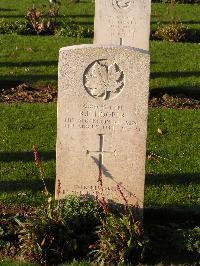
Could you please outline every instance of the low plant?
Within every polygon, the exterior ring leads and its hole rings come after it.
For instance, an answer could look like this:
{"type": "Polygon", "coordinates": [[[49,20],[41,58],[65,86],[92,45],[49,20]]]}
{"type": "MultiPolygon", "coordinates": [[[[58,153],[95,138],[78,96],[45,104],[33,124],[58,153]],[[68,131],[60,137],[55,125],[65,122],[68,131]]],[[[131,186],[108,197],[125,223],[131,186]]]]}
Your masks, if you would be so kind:
{"type": "Polygon", "coordinates": [[[33,31],[34,32],[38,34],[36,35],[43,34],[52,34],[54,31],[57,25],[57,17],[59,13],[60,3],[60,2],[56,0],[53,0],[49,2],[49,6],[43,5],[42,8],[37,8],[34,6],[31,8],[29,8],[26,15],[26,19],[29,26],[33,31]]]}
{"type": "Polygon", "coordinates": [[[104,193],[103,184],[103,176],[100,170],[98,180],[100,191],[95,192],[97,193],[96,200],[100,209],[99,216],[100,224],[97,231],[98,239],[96,243],[91,246],[92,250],[91,252],[94,256],[94,260],[103,265],[116,265],[119,263],[126,263],[137,264],[142,257],[143,246],[144,242],[144,236],[141,223],[135,219],[134,214],[136,207],[130,206],[126,197],[124,194],[120,184],[117,184],[116,189],[122,198],[124,202],[124,207],[120,206],[121,212],[115,210],[115,205],[109,205],[106,200],[104,193]]]}
{"type": "Polygon", "coordinates": [[[187,30],[181,23],[175,22],[173,22],[166,25],[164,24],[159,24],[159,25],[154,35],[157,39],[173,42],[177,42],[184,41],[186,37],[187,31],[187,30]]]}
{"type": "Polygon", "coordinates": [[[95,235],[94,233],[98,222],[95,202],[91,200],[74,196],[70,196],[64,200],[60,201],[55,201],[50,194],[45,183],[44,173],[41,160],[40,160],[37,147],[34,144],[33,149],[35,165],[38,169],[42,183],[43,183],[46,202],[42,207],[36,211],[34,215],[28,217],[24,222],[19,219],[15,219],[21,229],[19,234],[21,255],[30,260],[36,261],[44,265],[53,265],[78,258],[86,256],[89,250],[89,246],[95,239],[95,235]]]}
{"type": "Polygon", "coordinates": [[[0,22],[0,34],[27,34],[31,32],[31,30],[26,22],[27,21],[21,21],[17,20],[14,22],[9,22],[4,19],[1,19],[0,22]]]}
{"type": "Polygon", "coordinates": [[[185,246],[185,250],[189,252],[193,252],[194,254],[198,254],[199,258],[199,264],[200,262],[200,227],[195,227],[195,228],[183,231],[184,245],[182,246],[185,246]]]}
{"type": "Polygon", "coordinates": [[[57,202],[49,198],[46,206],[44,206],[36,212],[34,216],[28,218],[25,222],[21,222],[19,219],[15,219],[18,224],[21,228],[19,235],[20,243],[21,256],[26,259],[38,262],[43,265],[54,265],[86,256],[89,250],[89,246],[93,243],[95,236],[94,232],[96,227],[97,220],[95,214],[95,207],[92,201],[71,196],[65,200],[57,202]]]}
{"type": "Polygon", "coordinates": [[[93,248],[95,248],[95,254],[94,258],[100,263],[104,265],[115,265],[119,263],[129,263],[136,264],[141,258],[143,247],[143,233],[142,228],[140,223],[134,220],[132,214],[127,214],[127,213],[119,215],[108,213],[102,221],[102,224],[98,228],[98,240],[96,244],[93,248]]]}
{"type": "Polygon", "coordinates": [[[69,20],[67,23],[62,25],[56,29],[55,34],[55,35],[60,36],[65,36],[79,38],[92,38],[94,33],[94,30],[92,26],[82,25],[81,25],[76,22],[72,20],[69,20]]]}
{"type": "Polygon", "coordinates": [[[12,218],[13,217],[7,217],[3,215],[0,215],[0,256],[3,257],[11,257],[16,255],[19,250],[18,236],[19,230],[18,226],[16,224],[12,218]]]}
{"type": "Polygon", "coordinates": [[[0,34],[8,34],[31,35],[35,35],[33,34],[41,35],[46,34],[50,35],[65,36],[79,38],[92,38],[93,36],[93,31],[94,31],[92,26],[82,25],[79,24],[69,19],[69,21],[64,23],[58,23],[52,20],[47,21],[44,17],[43,19],[41,12],[38,12],[35,8],[33,9],[29,9],[28,13],[27,14],[27,20],[23,20],[12,22],[12,23],[7,21],[3,19],[0,20],[0,34]]]}
{"type": "Polygon", "coordinates": [[[152,263],[156,260],[160,259],[161,260],[166,257],[166,254],[170,254],[171,259],[179,257],[180,258],[185,257],[183,258],[189,257],[191,265],[199,265],[200,261],[200,227],[190,228],[183,228],[178,224],[165,224],[161,225],[157,224],[151,224],[146,226],[145,230],[148,235],[148,242],[145,247],[144,257],[146,262],[152,262],[152,263]]]}

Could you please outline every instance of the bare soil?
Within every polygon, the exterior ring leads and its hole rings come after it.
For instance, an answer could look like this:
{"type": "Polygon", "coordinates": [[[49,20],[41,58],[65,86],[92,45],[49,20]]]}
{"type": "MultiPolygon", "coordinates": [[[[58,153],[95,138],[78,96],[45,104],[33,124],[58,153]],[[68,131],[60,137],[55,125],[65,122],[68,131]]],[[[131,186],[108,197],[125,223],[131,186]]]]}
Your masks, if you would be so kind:
{"type": "MultiPolygon", "coordinates": [[[[36,88],[32,88],[32,87],[24,83],[20,84],[17,84],[10,87],[4,88],[0,88],[0,102],[9,103],[19,103],[23,102],[32,103],[42,103],[57,102],[57,90],[55,87],[47,86],[41,86],[36,88]]],[[[182,93],[162,92],[156,93],[158,92],[151,92],[149,100],[149,106],[155,108],[164,108],[185,109],[200,109],[200,98],[199,96],[186,93],[182,93]]]]}

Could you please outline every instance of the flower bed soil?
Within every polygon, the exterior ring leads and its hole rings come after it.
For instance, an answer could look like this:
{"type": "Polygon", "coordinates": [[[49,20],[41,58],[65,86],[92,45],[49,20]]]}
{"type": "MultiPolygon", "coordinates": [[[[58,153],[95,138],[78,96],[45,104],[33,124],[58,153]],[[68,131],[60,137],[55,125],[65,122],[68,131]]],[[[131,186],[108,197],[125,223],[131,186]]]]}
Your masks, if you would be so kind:
{"type": "MultiPolygon", "coordinates": [[[[47,86],[40,86],[36,88],[32,88],[32,87],[24,83],[18,84],[10,87],[4,88],[0,88],[0,102],[9,103],[19,103],[23,102],[32,103],[42,103],[57,102],[57,90],[55,87],[47,86]]],[[[160,92],[158,93],[152,92],[154,93],[150,93],[149,106],[155,108],[163,108],[186,109],[200,109],[200,97],[194,96],[184,93],[165,93],[160,92]]]]}

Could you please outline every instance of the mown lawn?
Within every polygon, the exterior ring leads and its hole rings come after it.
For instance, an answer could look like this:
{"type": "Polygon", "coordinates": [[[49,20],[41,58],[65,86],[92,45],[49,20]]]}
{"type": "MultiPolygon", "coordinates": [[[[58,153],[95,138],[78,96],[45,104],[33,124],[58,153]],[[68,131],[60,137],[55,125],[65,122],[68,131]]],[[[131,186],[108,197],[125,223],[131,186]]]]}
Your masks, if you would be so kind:
{"type": "MultiPolygon", "coordinates": [[[[150,109],[149,113],[148,138],[148,145],[147,149],[150,156],[147,162],[145,200],[145,207],[156,206],[191,206],[200,204],[200,162],[199,158],[200,154],[200,140],[199,136],[200,124],[200,120],[199,111],[191,110],[178,110],[150,109]],[[162,130],[163,134],[158,134],[158,128],[162,130]]],[[[7,203],[25,203],[29,205],[41,205],[43,198],[43,187],[38,170],[34,164],[33,153],[32,148],[35,143],[38,146],[43,165],[46,183],[52,194],[54,190],[55,172],[56,116],[56,104],[17,104],[9,105],[1,104],[0,131],[1,138],[0,157],[1,172],[0,191],[0,201],[7,203]]]]}
{"type": "MultiPolygon", "coordinates": [[[[200,202],[199,198],[200,192],[200,161],[199,157],[200,139],[200,121],[199,110],[180,110],[150,109],[148,131],[148,152],[146,185],[145,196],[145,206],[198,206],[200,202]],[[157,134],[158,127],[162,130],[163,134],[157,134]]],[[[47,185],[52,193],[54,189],[55,171],[56,114],[56,104],[15,104],[9,105],[1,104],[0,129],[1,142],[0,147],[0,172],[1,176],[0,185],[0,199],[2,203],[25,203],[31,205],[40,205],[44,197],[42,193],[42,183],[39,177],[38,171],[34,164],[32,149],[33,144],[38,145],[41,154],[47,185]]],[[[49,85],[57,86],[57,65],[59,48],[70,45],[84,43],[91,43],[92,39],[80,39],[51,36],[38,36],[0,35],[0,83],[2,87],[18,82],[25,82],[34,86],[49,85]]],[[[171,90],[175,92],[192,91],[199,93],[200,84],[199,73],[199,56],[200,48],[199,44],[189,43],[175,43],[151,41],[150,51],[151,55],[151,71],[150,90],[165,92],[171,90]]],[[[70,14],[70,16],[82,23],[93,23],[94,5],[91,1],[83,1],[76,5],[62,5],[60,19],[65,19],[64,15],[70,14]]],[[[2,0],[0,4],[0,17],[9,20],[23,19],[25,10],[32,5],[32,0],[22,0],[18,6],[14,0],[2,0]]],[[[176,11],[180,14],[182,21],[192,27],[198,28],[200,5],[178,5],[176,11]]],[[[157,20],[158,11],[164,13],[166,8],[160,4],[152,4],[152,27],[157,20]]],[[[47,2],[42,0],[40,4],[47,2]]]]}
{"type": "MultiPolygon", "coordinates": [[[[70,3],[70,0],[62,0],[61,2],[60,15],[59,19],[61,20],[66,19],[66,16],[70,16],[73,20],[88,24],[93,24],[94,9],[95,9],[93,0],[80,1],[80,3],[74,5],[70,3]]],[[[34,0],[21,0],[20,4],[16,5],[16,0],[1,0],[0,5],[0,17],[8,21],[22,20],[25,17],[27,9],[32,7],[34,2],[36,7],[40,7],[44,4],[47,5],[49,0],[32,1],[34,0]]],[[[200,8],[200,4],[176,4],[175,9],[175,18],[179,21],[183,22],[184,25],[192,29],[200,29],[199,18],[200,8]]],[[[159,20],[167,22],[171,19],[172,15],[171,9],[169,7],[169,13],[167,15],[166,6],[155,2],[152,6],[152,28],[159,20]]]]}
{"type": "MultiPolygon", "coordinates": [[[[2,87],[9,84],[14,81],[19,82],[25,82],[35,86],[46,85],[50,84],[57,87],[57,74],[58,52],[61,47],[83,43],[91,43],[91,39],[80,39],[61,37],[50,36],[46,37],[28,36],[0,35],[0,48],[1,52],[0,63],[0,82],[2,87]]],[[[200,47],[198,44],[184,43],[173,43],[152,41],[150,49],[151,57],[151,72],[150,89],[162,90],[187,91],[199,90],[200,84],[199,59],[200,47]]]]}
{"type": "MultiPolygon", "coordinates": [[[[75,44],[88,43],[92,43],[92,39],[78,39],[65,37],[51,36],[27,36],[5,35],[0,35],[0,49],[1,53],[0,60],[0,79],[1,87],[8,85],[14,81],[28,83],[35,87],[36,86],[49,84],[57,87],[57,74],[58,52],[61,47],[75,44]]],[[[182,43],[174,44],[167,42],[158,42],[152,41],[150,50],[151,56],[151,76],[150,89],[160,89],[181,91],[186,90],[196,90],[200,87],[199,74],[199,61],[200,45],[191,43],[182,43]]],[[[70,4],[65,0],[61,6],[60,20],[66,20],[68,15],[74,20],[78,21],[85,24],[93,24],[94,8],[94,4],[92,0],[82,1],[78,4],[70,4]]],[[[1,0],[0,5],[0,18],[10,21],[24,19],[25,13],[28,7],[32,7],[33,0],[24,0],[20,1],[20,5],[16,5],[14,0],[7,1],[1,0]]],[[[189,5],[177,4],[175,10],[176,16],[180,18],[189,28],[200,29],[199,22],[200,5],[189,5]]],[[[166,6],[161,4],[152,4],[152,30],[156,25],[160,14],[163,21],[168,21],[171,17],[171,15],[166,16],[166,6]]],[[[36,7],[49,2],[45,0],[42,0],[36,7]]]]}
{"type": "MultiPolygon", "coordinates": [[[[146,173],[145,196],[145,223],[148,224],[148,219],[153,217],[152,209],[159,209],[156,217],[162,220],[171,215],[175,224],[179,213],[173,214],[174,206],[185,213],[183,220],[188,222],[192,211],[199,213],[200,205],[200,110],[155,109],[149,108],[146,173]],[[168,212],[172,209],[172,215],[168,212]]],[[[41,206],[45,201],[44,189],[38,169],[34,163],[33,144],[37,144],[44,173],[45,182],[50,192],[54,195],[55,171],[56,121],[56,103],[42,104],[27,104],[23,103],[13,104],[0,103],[0,194],[0,205],[18,205],[41,206]]],[[[92,39],[78,39],[65,37],[47,36],[0,35],[0,89],[8,87],[17,83],[27,83],[34,87],[45,85],[57,86],[57,74],[58,52],[61,47],[75,44],[92,43],[92,39]]],[[[189,93],[194,92],[199,98],[200,82],[199,60],[200,48],[199,43],[175,43],[150,41],[151,63],[151,73],[150,86],[151,92],[159,92],[163,94],[169,91],[180,93],[187,91],[189,93]]],[[[93,25],[94,1],[87,0],[75,5],[67,4],[68,0],[62,0],[61,12],[58,20],[67,21],[69,15],[73,20],[86,25],[93,25]]],[[[14,0],[0,0],[0,20],[10,21],[23,20],[27,9],[32,6],[33,0],[22,0],[18,3],[14,0]]],[[[200,5],[176,5],[176,18],[191,30],[200,31],[199,15],[200,11],[200,5]]],[[[161,20],[165,23],[170,20],[170,16],[166,16],[166,6],[159,4],[152,4],[152,30],[155,30],[160,14],[161,20]]],[[[15,265],[30,266],[36,264],[22,263],[11,261],[0,261],[0,265],[6,266],[15,265]]],[[[75,263],[63,265],[90,265],[86,262],[75,263]]],[[[48,2],[47,0],[35,1],[38,6],[48,2]]]]}

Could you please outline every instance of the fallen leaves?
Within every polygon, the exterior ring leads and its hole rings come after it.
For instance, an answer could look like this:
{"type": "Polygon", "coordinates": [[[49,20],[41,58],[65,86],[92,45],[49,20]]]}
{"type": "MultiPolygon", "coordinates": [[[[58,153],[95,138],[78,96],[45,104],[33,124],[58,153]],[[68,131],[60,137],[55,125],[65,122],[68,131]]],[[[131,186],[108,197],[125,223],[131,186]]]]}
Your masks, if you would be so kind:
{"type": "Polygon", "coordinates": [[[156,108],[159,107],[167,108],[180,109],[200,109],[200,99],[196,97],[189,96],[185,94],[171,94],[164,93],[166,94],[160,94],[155,96],[151,96],[149,102],[150,107],[156,108]]]}
{"type": "Polygon", "coordinates": [[[14,87],[6,89],[0,89],[0,102],[6,102],[10,103],[17,102],[23,102],[36,103],[34,102],[42,103],[55,102],[57,98],[57,91],[56,89],[49,86],[41,86],[37,88],[33,88],[28,85],[24,83],[14,87]]]}

